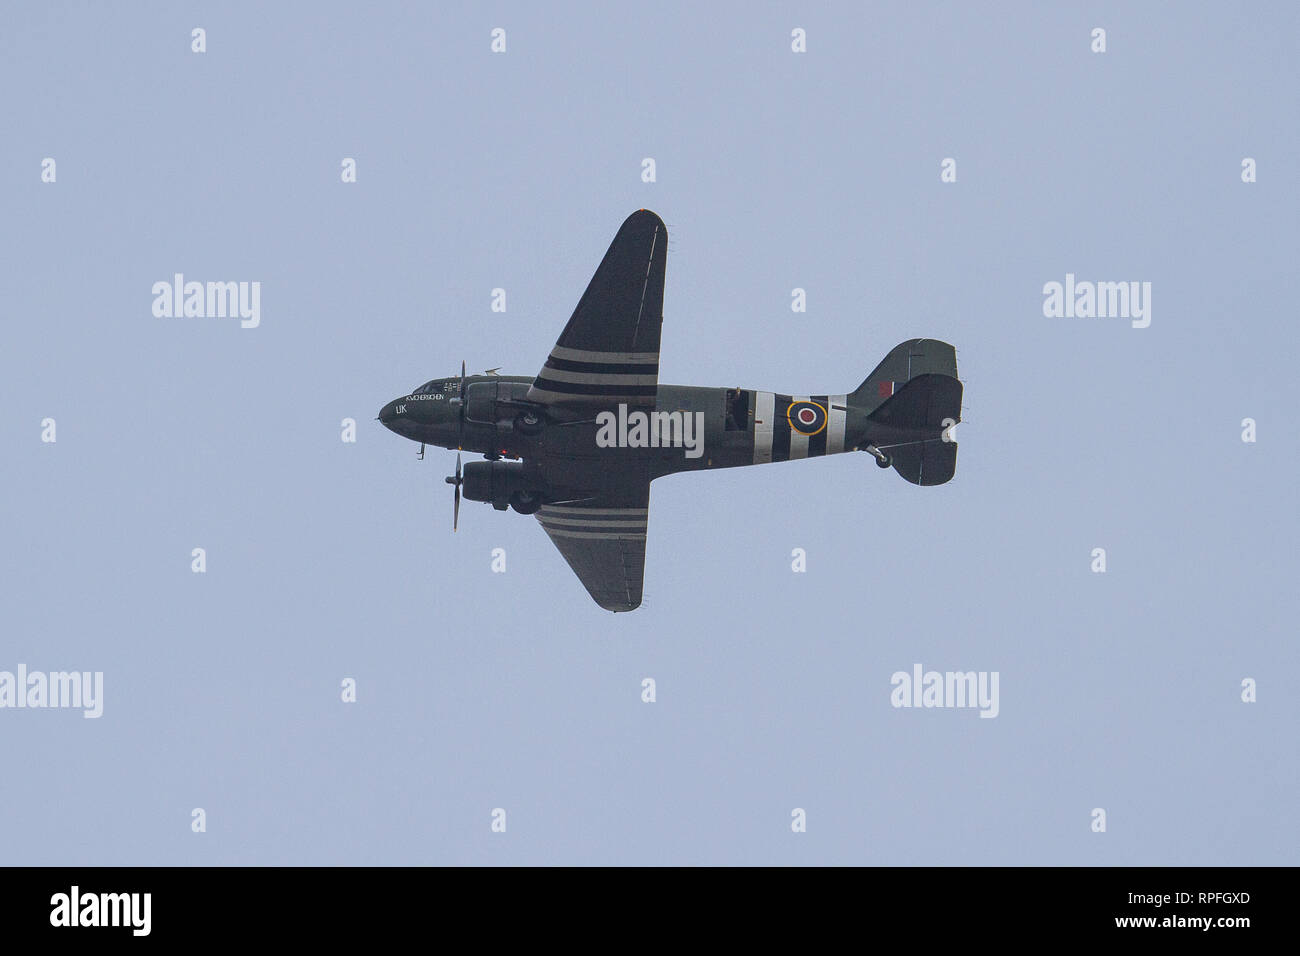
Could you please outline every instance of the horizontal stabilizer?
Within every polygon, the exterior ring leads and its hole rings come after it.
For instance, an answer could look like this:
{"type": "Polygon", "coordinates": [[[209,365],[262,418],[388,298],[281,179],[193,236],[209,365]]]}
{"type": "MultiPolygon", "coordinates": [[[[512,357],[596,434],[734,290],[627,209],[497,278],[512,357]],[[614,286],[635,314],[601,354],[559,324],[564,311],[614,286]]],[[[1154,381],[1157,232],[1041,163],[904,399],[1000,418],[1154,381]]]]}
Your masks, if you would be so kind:
{"type": "Polygon", "coordinates": [[[944,374],[921,374],[915,376],[868,416],[868,421],[896,429],[917,431],[916,439],[880,443],[880,450],[888,454],[893,466],[904,479],[917,485],[937,485],[949,481],[955,474],[957,442],[944,439],[946,430],[960,421],[963,386],[959,380],[944,374]]]}
{"type": "Polygon", "coordinates": [[[925,486],[943,484],[955,475],[957,443],[936,439],[891,447],[887,449],[895,469],[904,479],[914,484],[925,486]]]}
{"type": "Polygon", "coordinates": [[[868,415],[869,421],[905,428],[943,428],[960,421],[963,386],[958,379],[942,374],[921,374],[912,378],[893,395],[868,415]]]}

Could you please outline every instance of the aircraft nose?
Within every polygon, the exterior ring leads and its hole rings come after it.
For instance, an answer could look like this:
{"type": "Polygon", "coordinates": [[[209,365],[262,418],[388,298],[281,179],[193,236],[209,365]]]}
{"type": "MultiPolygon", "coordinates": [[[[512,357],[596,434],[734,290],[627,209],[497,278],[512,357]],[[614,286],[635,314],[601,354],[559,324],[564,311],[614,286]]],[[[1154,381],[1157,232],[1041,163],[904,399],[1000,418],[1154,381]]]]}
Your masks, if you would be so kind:
{"type": "Polygon", "coordinates": [[[393,421],[397,414],[396,410],[397,404],[396,400],[389,402],[380,409],[377,419],[382,424],[387,427],[393,421]]]}

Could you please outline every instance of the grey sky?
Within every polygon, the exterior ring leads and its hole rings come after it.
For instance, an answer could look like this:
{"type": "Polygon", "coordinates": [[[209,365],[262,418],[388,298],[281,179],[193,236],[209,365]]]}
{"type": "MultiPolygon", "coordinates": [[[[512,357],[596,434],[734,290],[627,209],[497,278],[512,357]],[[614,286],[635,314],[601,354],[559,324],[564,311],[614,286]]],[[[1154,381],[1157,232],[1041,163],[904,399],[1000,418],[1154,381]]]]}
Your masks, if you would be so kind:
{"type": "Polygon", "coordinates": [[[0,167],[4,528],[0,669],[104,671],[104,714],[0,709],[0,861],[19,864],[466,863],[1296,864],[1297,860],[1295,410],[1298,12],[1294,4],[699,5],[679,2],[566,15],[525,5],[158,4],[29,4],[5,12],[0,37],[0,167]],[[659,212],[670,230],[661,381],[806,393],[852,390],[894,344],[921,335],[954,343],[966,392],[956,479],[920,489],[856,455],[665,479],[653,485],[644,608],[614,617],[593,604],[534,521],[467,502],[451,536],[450,452],[417,450],[371,420],[389,398],[460,366],[535,374],[621,221],[639,206],[659,212]],[[1000,672],[1000,715],[890,707],[890,675],[914,666],[1000,672]],[[260,281],[262,321],[153,318],[151,284],[179,272],[192,279],[260,281]],[[1152,282],[1152,321],[1044,318],[1042,286],[1066,277],[1152,282]],[[342,678],[358,680],[358,703],[339,701],[342,678]],[[191,28],[207,29],[207,53],[190,53],[191,28]],[[358,183],[340,183],[342,158],[357,159],[358,183]],[[339,441],[342,418],[358,420],[357,444],[339,441]],[[490,573],[492,548],[506,548],[508,573],[490,573]],[[957,183],[939,182],[942,158],[957,159],[957,183]],[[492,808],[507,809],[507,833],[489,832],[492,808]],[[808,53],[790,52],[792,28],[807,29],[808,53]],[[1089,572],[1094,547],[1107,549],[1107,574],[1089,572]],[[507,289],[507,313],[489,311],[492,288],[507,289]],[[1258,161],[1258,183],[1241,182],[1242,157],[1258,161]],[[193,547],[207,549],[207,573],[190,573],[193,547]],[[792,288],[807,289],[808,313],[790,311],[792,288]],[[1107,833],[1090,832],[1092,808],[1107,809],[1107,833]],[[656,159],[658,182],[641,183],[641,158],[656,159]],[[57,444],[40,442],[43,418],[57,419],[57,444]],[[1240,441],[1242,418],[1257,419],[1258,442],[1240,441]],[[57,160],[57,183],[40,182],[42,158],[57,160]],[[657,703],[640,702],[642,678],[657,680],[657,703]],[[807,549],[808,573],[791,573],[794,547],[807,549]],[[190,832],[192,808],[206,809],[207,833],[190,832]],[[488,51],[496,26],[507,30],[507,53],[488,51]],[[1246,677],[1258,680],[1258,703],[1239,700],[1246,677]],[[1107,29],[1107,53],[1088,49],[1096,26],[1107,29]],[[790,832],[794,807],[807,810],[807,833],[790,832]]]}

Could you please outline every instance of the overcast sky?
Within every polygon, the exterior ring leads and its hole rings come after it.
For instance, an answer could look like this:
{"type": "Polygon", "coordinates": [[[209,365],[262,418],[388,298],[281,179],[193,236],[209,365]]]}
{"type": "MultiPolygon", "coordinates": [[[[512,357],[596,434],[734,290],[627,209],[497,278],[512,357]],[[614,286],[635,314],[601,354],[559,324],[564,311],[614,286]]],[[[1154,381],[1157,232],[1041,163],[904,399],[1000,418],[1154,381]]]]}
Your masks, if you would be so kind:
{"type": "Polygon", "coordinates": [[[19,864],[504,864],[509,863],[1226,864],[1297,863],[1296,407],[1297,9],[1293,3],[780,5],[664,3],[567,15],[532,5],[28,4],[5,12],[0,34],[3,569],[0,670],[103,672],[103,711],[0,708],[0,861],[19,864]],[[624,217],[651,207],[670,229],[660,381],[808,394],[851,391],[897,342],[927,336],[954,343],[966,396],[955,480],[917,488],[859,454],[665,479],[652,486],[644,607],[615,617],[594,605],[534,520],[467,501],[452,536],[451,451],[418,449],[372,420],[385,401],[460,367],[535,375],[624,217]],[[260,320],[154,317],[152,286],[179,273],[192,280],[260,282],[260,320]],[[999,711],[891,706],[891,675],[914,667],[999,674],[999,711]],[[1076,280],[1150,283],[1150,320],[1045,317],[1044,284],[1076,280]]]}

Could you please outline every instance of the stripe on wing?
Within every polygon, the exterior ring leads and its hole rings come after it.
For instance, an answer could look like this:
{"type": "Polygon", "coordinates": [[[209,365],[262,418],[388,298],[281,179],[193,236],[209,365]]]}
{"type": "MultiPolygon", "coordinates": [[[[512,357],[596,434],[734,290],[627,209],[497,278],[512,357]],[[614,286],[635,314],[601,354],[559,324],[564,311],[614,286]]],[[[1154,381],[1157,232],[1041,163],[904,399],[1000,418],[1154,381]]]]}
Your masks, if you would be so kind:
{"type": "Polygon", "coordinates": [[[574,538],[645,538],[647,530],[648,508],[589,508],[562,506],[543,506],[536,516],[546,531],[550,534],[574,538]]]}

